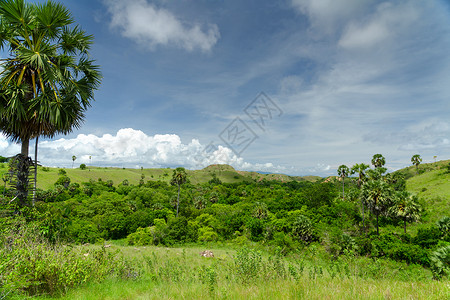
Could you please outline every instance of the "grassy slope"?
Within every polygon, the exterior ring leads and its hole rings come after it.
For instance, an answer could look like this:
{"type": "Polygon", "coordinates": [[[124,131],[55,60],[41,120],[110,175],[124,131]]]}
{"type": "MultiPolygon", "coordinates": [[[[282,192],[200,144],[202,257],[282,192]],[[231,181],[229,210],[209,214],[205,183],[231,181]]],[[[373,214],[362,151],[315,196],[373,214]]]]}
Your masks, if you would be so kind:
{"type": "MultiPolygon", "coordinates": [[[[65,169],[67,175],[73,183],[78,183],[87,182],[91,179],[96,181],[100,177],[103,181],[112,180],[116,186],[126,179],[132,184],[138,184],[142,174],[145,175],[144,181],[155,180],[159,180],[169,182],[172,176],[173,169],[167,168],[144,169],[112,168],[91,167],[88,169],[82,170],[78,168],[70,169],[72,168],[65,169]]],[[[277,180],[285,182],[293,180],[300,181],[315,181],[321,178],[316,176],[310,176],[302,177],[298,176],[294,177],[282,174],[262,174],[255,172],[237,171],[229,165],[212,165],[200,170],[187,170],[188,177],[191,183],[194,184],[207,182],[212,179],[212,174],[215,173],[220,180],[225,183],[231,183],[258,180],[277,180]]],[[[48,168],[48,171],[43,171],[43,167],[38,167],[38,188],[45,189],[50,189],[59,177],[58,173],[59,169],[55,168],[48,168]]],[[[6,164],[0,164],[0,175],[7,171],[6,164]]]]}
{"type": "MultiPolygon", "coordinates": [[[[427,212],[424,218],[423,222],[429,222],[433,223],[435,222],[444,216],[450,216],[450,174],[445,167],[450,163],[450,160],[449,160],[436,163],[426,164],[419,166],[419,173],[423,170],[421,174],[412,177],[407,180],[407,190],[416,194],[422,199],[425,205],[425,211],[427,212]]],[[[415,168],[411,167],[403,170],[410,173],[416,173],[415,168]]]]}

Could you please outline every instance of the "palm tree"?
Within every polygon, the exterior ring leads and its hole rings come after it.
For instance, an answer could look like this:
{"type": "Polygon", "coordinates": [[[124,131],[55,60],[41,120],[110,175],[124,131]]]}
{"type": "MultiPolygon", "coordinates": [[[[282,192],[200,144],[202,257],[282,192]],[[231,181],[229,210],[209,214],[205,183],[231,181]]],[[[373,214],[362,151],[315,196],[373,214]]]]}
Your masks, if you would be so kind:
{"type": "Polygon", "coordinates": [[[382,154],[375,154],[373,157],[371,162],[374,167],[376,168],[380,168],[384,166],[386,162],[384,156],[383,158],[382,154]]]}
{"type": "Polygon", "coordinates": [[[364,182],[366,179],[366,175],[365,173],[366,171],[369,167],[369,165],[362,163],[360,164],[356,164],[353,166],[352,167],[350,173],[352,175],[358,173],[358,179],[357,183],[358,187],[362,187],[361,186],[364,182]]]}
{"type": "MultiPolygon", "coordinates": [[[[366,181],[366,175],[365,171],[369,168],[369,165],[362,163],[358,164],[355,164],[351,169],[351,173],[352,175],[356,173],[358,173],[358,179],[357,183],[359,188],[361,188],[362,184],[366,181]]],[[[365,221],[364,206],[364,202],[361,198],[362,217],[363,225],[363,229],[365,232],[365,221]]]]}
{"type": "Polygon", "coordinates": [[[74,162],[77,158],[74,154],[72,157],[73,164],[72,162],[72,169],[74,166],[74,162]]]}
{"type": "Polygon", "coordinates": [[[400,191],[395,194],[394,200],[394,204],[389,208],[389,212],[394,216],[402,219],[404,223],[404,232],[406,235],[406,222],[414,222],[420,219],[421,206],[418,202],[418,197],[409,193],[406,191],[400,191]]]}
{"type": "Polygon", "coordinates": [[[182,184],[186,183],[187,179],[187,174],[184,168],[180,167],[177,167],[173,172],[171,183],[171,185],[175,185],[178,187],[177,204],[177,212],[176,217],[178,217],[179,211],[179,202],[180,198],[181,186],[182,184]]]}
{"type": "Polygon", "coordinates": [[[379,215],[387,213],[387,209],[390,205],[392,192],[389,185],[385,181],[381,180],[370,180],[362,186],[361,194],[362,200],[376,217],[377,236],[379,233],[379,215]]]}
{"type": "Polygon", "coordinates": [[[8,49],[9,57],[0,60],[0,66],[4,69],[0,74],[0,130],[14,142],[22,142],[21,155],[27,159],[30,139],[36,138],[40,136],[51,137],[57,134],[67,134],[75,128],[79,128],[84,120],[84,113],[93,99],[93,91],[99,87],[101,76],[98,68],[92,60],[88,59],[88,52],[94,38],[87,34],[77,26],[69,27],[74,22],[70,13],[63,5],[49,1],[44,4],[29,4],[22,0],[0,0],[0,49],[8,49]]]}
{"type": "Polygon", "coordinates": [[[347,178],[350,172],[349,168],[345,165],[342,165],[338,167],[337,171],[338,175],[342,178],[342,185],[343,189],[342,193],[343,197],[343,200],[345,200],[344,187],[344,183],[346,176],[347,178]]]}
{"type": "Polygon", "coordinates": [[[422,159],[419,154],[416,154],[412,156],[411,160],[412,164],[416,166],[416,173],[418,176],[418,167],[422,161],[422,159]]]}

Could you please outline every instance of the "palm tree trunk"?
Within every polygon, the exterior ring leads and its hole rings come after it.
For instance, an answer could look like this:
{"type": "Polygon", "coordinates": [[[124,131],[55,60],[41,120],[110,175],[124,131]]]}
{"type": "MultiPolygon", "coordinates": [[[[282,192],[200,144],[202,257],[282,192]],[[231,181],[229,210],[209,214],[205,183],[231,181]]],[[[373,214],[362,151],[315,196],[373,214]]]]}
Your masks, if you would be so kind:
{"type": "Polygon", "coordinates": [[[178,185],[178,189],[177,204],[177,212],[176,217],[178,217],[179,211],[179,206],[180,192],[180,184],[178,185]]]}
{"type": "Polygon", "coordinates": [[[378,215],[380,214],[376,213],[376,218],[377,232],[378,237],[379,235],[379,230],[378,219],[378,215]]]}
{"type": "Polygon", "coordinates": [[[35,146],[35,159],[34,166],[35,164],[34,175],[34,186],[33,191],[32,206],[34,206],[36,201],[37,180],[37,162],[38,146],[38,142],[39,136],[36,137],[35,146]]]}
{"type": "Polygon", "coordinates": [[[364,233],[365,231],[365,221],[364,208],[364,204],[362,199],[361,200],[362,214],[363,228],[364,233]]]}
{"type": "Polygon", "coordinates": [[[345,200],[345,196],[344,191],[345,190],[344,187],[344,177],[342,178],[343,188],[343,200],[345,200]]]}
{"type": "Polygon", "coordinates": [[[29,156],[29,138],[26,138],[22,140],[21,151],[21,153],[25,158],[29,156]]]}

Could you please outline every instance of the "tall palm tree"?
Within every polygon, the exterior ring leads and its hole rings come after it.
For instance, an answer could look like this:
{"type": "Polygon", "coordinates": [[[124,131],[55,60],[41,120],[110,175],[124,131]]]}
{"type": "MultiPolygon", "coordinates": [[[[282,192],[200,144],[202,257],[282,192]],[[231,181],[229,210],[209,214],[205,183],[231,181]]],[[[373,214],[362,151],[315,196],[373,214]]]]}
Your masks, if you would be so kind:
{"type": "Polygon", "coordinates": [[[382,154],[375,154],[375,156],[374,154],[371,162],[372,164],[375,168],[380,168],[384,166],[386,162],[384,156],[383,158],[382,154]]]}
{"type": "MultiPolygon", "coordinates": [[[[360,189],[362,185],[366,180],[367,178],[366,175],[366,171],[369,167],[369,165],[362,163],[358,164],[355,164],[351,169],[351,174],[355,174],[358,173],[358,179],[357,184],[360,189]]],[[[364,206],[364,202],[361,198],[362,219],[363,229],[364,233],[365,231],[365,219],[364,206]]]]}
{"type": "Polygon", "coordinates": [[[342,178],[342,184],[343,192],[342,190],[343,200],[345,200],[345,196],[344,191],[345,191],[344,187],[344,183],[346,176],[347,178],[350,172],[349,168],[345,165],[342,165],[338,167],[337,171],[338,175],[342,178]]]}
{"type": "Polygon", "coordinates": [[[0,0],[0,47],[8,51],[9,57],[0,60],[0,66],[4,69],[0,74],[0,130],[13,141],[22,143],[21,154],[27,159],[30,140],[39,136],[52,137],[57,134],[67,134],[75,128],[79,128],[84,120],[84,114],[93,99],[93,91],[98,88],[101,78],[99,68],[87,55],[94,38],[87,34],[77,26],[69,27],[74,22],[70,13],[63,5],[50,1],[43,4],[27,3],[23,0],[0,0]]]}
{"type": "Polygon", "coordinates": [[[178,217],[179,211],[179,204],[181,188],[181,185],[187,182],[187,174],[184,168],[180,167],[177,167],[173,172],[172,178],[170,183],[175,186],[175,184],[178,188],[177,201],[177,212],[176,217],[178,217]]]}
{"type": "Polygon", "coordinates": [[[365,182],[366,178],[366,171],[369,167],[369,165],[362,163],[358,164],[354,164],[356,165],[352,166],[350,173],[352,175],[357,173],[358,175],[358,179],[357,183],[358,187],[362,187],[360,186],[365,182]]]}
{"type": "Polygon", "coordinates": [[[412,156],[411,160],[412,164],[416,166],[416,174],[418,174],[418,167],[422,161],[422,159],[419,154],[416,154],[412,156]]]}
{"type": "Polygon", "coordinates": [[[385,181],[381,180],[370,180],[362,186],[361,194],[362,200],[376,217],[377,236],[379,233],[379,216],[382,214],[386,214],[388,207],[390,207],[392,196],[392,192],[389,185],[385,181]]]}
{"type": "Polygon", "coordinates": [[[74,167],[74,163],[77,158],[74,154],[72,157],[73,164],[72,162],[72,169],[74,167]]]}

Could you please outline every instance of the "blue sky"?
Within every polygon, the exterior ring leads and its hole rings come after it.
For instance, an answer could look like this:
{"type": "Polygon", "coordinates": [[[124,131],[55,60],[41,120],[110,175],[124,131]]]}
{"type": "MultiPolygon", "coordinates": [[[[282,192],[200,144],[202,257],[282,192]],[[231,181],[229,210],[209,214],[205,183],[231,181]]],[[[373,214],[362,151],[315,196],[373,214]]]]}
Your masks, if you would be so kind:
{"type": "MultiPolygon", "coordinates": [[[[96,100],[87,113],[84,126],[71,134],[40,142],[39,159],[43,165],[70,167],[72,154],[77,156],[76,164],[91,163],[95,165],[127,167],[183,167],[197,169],[211,163],[229,163],[238,169],[285,173],[295,175],[333,175],[340,164],[370,163],[372,155],[380,152],[386,157],[388,169],[393,170],[409,165],[412,154],[420,154],[425,162],[450,158],[450,55],[450,5],[445,1],[382,1],[340,0],[229,1],[69,0],[61,2],[70,9],[77,23],[96,39],[90,53],[102,68],[103,83],[95,95],[96,100]],[[242,136],[232,136],[233,132],[243,132],[242,136]],[[259,115],[251,114],[258,107],[259,115]]],[[[18,146],[0,137],[0,151],[6,155],[18,152],[18,146]]]]}

